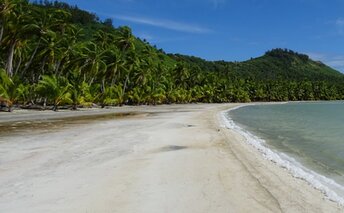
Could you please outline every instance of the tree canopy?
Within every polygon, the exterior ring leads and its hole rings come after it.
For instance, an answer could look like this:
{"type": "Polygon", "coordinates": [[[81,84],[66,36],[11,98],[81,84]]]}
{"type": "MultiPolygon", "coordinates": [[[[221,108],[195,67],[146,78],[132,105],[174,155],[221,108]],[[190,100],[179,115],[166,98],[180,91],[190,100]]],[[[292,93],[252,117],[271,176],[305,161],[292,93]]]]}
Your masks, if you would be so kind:
{"type": "Polygon", "coordinates": [[[0,0],[0,96],[20,105],[51,105],[56,110],[58,105],[89,106],[94,103],[99,105],[150,104],[204,102],[208,103],[262,101],[315,100],[329,100],[344,99],[344,75],[320,62],[313,61],[306,55],[280,48],[267,51],[265,55],[242,62],[208,61],[196,57],[177,54],[168,54],[133,35],[131,29],[126,26],[115,27],[111,19],[101,20],[94,14],[81,10],[77,7],[56,1],[36,1],[32,4],[26,0],[0,0]]]}

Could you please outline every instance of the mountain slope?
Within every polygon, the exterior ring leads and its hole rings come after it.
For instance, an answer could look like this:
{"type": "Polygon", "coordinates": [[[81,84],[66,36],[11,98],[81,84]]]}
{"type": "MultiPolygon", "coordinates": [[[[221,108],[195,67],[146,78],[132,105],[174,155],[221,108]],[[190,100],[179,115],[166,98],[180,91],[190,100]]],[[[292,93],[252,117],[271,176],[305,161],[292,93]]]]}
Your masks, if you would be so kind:
{"type": "Polygon", "coordinates": [[[264,56],[247,61],[243,62],[240,69],[239,73],[246,75],[250,74],[260,79],[270,79],[307,80],[313,80],[317,81],[322,80],[336,80],[343,77],[343,74],[331,68],[320,62],[313,61],[306,55],[296,53],[290,50],[275,49],[267,52],[264,56]]]}
{"type": "Polygon", "coordinates": [[[295,52],[291,50],[278,48],[266,52],[266,54],[260,57],[254,58],[243,62],[207,61],[197,57],[180,55],[179,54],[169,55],[177,60],[181,61],[201,67],[201,69],[216,72],[231,72],[235,75],[245,78],[250,78],[260,80],[293,80],[300,81],[304,80],[317,81],[340,81],[344,78],[343,74],[326,65],[319,61],[313,61],[306,55],[295,52]]]}

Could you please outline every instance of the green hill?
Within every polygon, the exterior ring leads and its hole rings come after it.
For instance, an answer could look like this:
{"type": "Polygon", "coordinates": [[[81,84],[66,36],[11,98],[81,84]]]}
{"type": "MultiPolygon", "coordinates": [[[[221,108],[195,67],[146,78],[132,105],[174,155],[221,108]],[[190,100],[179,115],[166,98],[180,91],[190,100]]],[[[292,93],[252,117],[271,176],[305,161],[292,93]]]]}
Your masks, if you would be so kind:
{"type": "Polygon", "coordinates": [[[344,99],[344,75],[320,62],[312,61],[308,56],[285,49],[272,49],[263,56],[242,62],[208,61],[195,57],[176,54],[168,54],[133,35],[129,27],[113,27],[111,19],[101,21],[96,15],[64,3],[46,1],[32,4],[25,0],[0,1],[0,96],[8,101],[25,106],[32,105],[53,105],[55,110],[60,105],[86,106],[95,103],[101,105],[181,103],[198,102],[268,101],[305,100],[327,100],[344,99]]]}
{"type": "Polygon", "coordinates": [[[313,61],[306,55],[302,54],[286,49],[277,48],[266,52],[266,54],[260,57],[251,59],[243,62],[231,62],[219,61],[211,62],[196,57],[179,55],[169,55],[177,60],[183,61],[190,64],[197,65],[204,70],[219,72],[217,71],[224,71],[233,72],[233,74],[242,78],[248,78],[262,80],[294,80],[299,81],[299,80],[322,81],[322,80],[329,81],[335,81],[343,79],[344,75],[319,61],[313,61]]]}
{"type": "Polygon", "coordinates": [[[244,75],[253,75],[257,78],[262,79],[270,79],[307,80],[315,81],[324,80],[335,80],[344,76],[341,73],[327,66],[320,62],[316,62],[312,60],[306,55],[296,53],[290,50],[275,49],[267,52],[264,56],[247,61],[242,63],[240,68],[237,68],[239,72],[244,75]]]}

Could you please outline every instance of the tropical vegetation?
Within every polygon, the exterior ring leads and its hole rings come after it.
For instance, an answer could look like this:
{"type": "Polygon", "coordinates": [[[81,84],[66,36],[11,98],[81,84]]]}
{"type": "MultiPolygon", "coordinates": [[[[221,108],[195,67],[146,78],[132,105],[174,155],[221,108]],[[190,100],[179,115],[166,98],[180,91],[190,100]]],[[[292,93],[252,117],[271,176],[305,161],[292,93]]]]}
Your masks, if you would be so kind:
{"type": "Polygon", "coordinates": [[[320,62],[313,61],[306,55],[285,49],[275,49],[268,51],[265,55],[242,62],[208,61],[196,57],[177,54],[168,54],[145,41],[134,36],[130,28],[126,26],[114,27],[111,19],[101,20],[94,14],[81,10],[75,6],[59,2],[42,1],[31,3],[26,0],[0,0],[0,97],[4,100],[22,107],[38,107],[43,109],[47,107],[57,110],[59,105],[70,105],[72,109],[96,104],[100,106],[118,105],[159,104],[200,102],[211,103],[231,102],[317,100],[335,100],[344,98],[344,75],[320,62]]]}

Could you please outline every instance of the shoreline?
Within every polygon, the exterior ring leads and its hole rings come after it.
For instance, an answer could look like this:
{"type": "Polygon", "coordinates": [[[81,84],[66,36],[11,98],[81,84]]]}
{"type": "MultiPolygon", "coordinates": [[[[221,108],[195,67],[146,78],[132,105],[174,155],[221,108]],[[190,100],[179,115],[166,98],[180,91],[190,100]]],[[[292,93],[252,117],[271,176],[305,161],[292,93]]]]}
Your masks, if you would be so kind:
{"type": "MultiPolygon", "coordinates": [[[[25,212],[29,209],[33,212],[116,212],[325,212],[342,212],[343,208],[337,204],[324,198],[323,194],[302,180],[291,176],[288,171],[267,160],[253,147],[247,144],[242,136],[234,131],[223,126],[218,118],[221,112],[240,105],[241,104],[188,104],[184,105],[175,105],[116,108],[106,112],[139,113],[143,116],[123,117],[92,122],[85,125],[72,125],[52,132],[40,133],[31,132],[24,135],[9,135],[0,137],[0,172],[0,208],[7,212],[25,212]]],[[[39,113],[34,113],[33,117],[45,118],[39,113]]]]}
{"type": "Polygon", "coordinates": [[[220,118],[224,124],[226,128],[233,130],[245,138],[245,142],[249,145],[255,148],[262,156],[265,159],[272,162],[278,166],[286,170],[295,178],[301,179],[305,181],[309,184],[315,189],[319,191],[324,194],[325,198],[338,204],[344,207],[344,198],[337,194],[331,187],[335,188],[339,188],[344,192],[344,186],[338,183],[334,180],[319,173],[303,165],[302,163],[288,155],[282,152],[275,151],[265,145],[266,141],[247,130],[243,128],[236,124],[228,114],[231,111],[244,107],[256,105],[255,103],[251,105],[243,105],[220,112],[220,118]]]}

